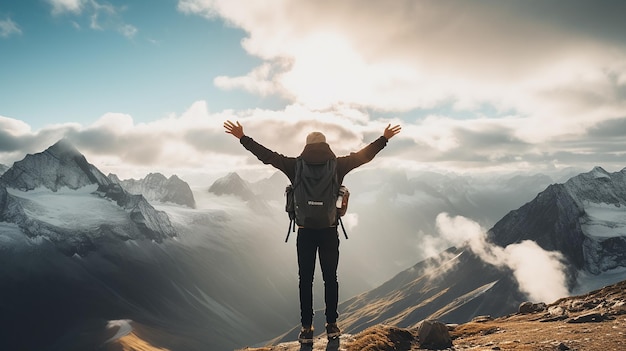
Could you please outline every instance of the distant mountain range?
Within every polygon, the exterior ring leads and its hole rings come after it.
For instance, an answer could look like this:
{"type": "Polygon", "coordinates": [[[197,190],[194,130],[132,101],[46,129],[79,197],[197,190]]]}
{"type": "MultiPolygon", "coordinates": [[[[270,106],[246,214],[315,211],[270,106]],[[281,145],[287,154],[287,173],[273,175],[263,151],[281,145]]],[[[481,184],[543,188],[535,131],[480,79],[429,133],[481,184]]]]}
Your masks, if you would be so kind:
{"type": "Polygon", "coordinates": [[[183,206],[174,204],[176,190],[188,189],[177,176],[165,181],[158,175],[151,175],[135,184],[146,191],[153,200],[153,205],[141,194],[133,194],[98,170],[68,140],[61,140],[44,151],[19,160],[0,177],[0,287],[0,350],[98,350],[111,336],[108,326],[130,320],[151,330],[172,350],[228,350],[278,333],[293,323],[285,316],[294,316],[297,296],[291,275],[275,268],[296,265],[288,247],[269,234],[277,231],[271,217],[253,215],[250,209],[242,208],[195,210],[186,202],[183,206]],[[242,219],[257,217],[253,223],[242,219]],[[259,226],[270,231],[258,232],[259,226]],[[169,211],[156,210],[155,206],[169,211]]]}
{"type": "Polygon", "coordinates": [[[267,214],[271,212],[271,210],[266,202],[263,198],[262,193],[257,194],[251,190],[251,185],[246,181],[240,177],[240,175],[235,172],[231,172],[225,176],[218,179],[209,187],[208,192],[217,195],[230,195],[235,196],[244,201],[253,209],[258,213],[267,214]]]}
{"type": "Polygon", "coordinates": [[[119,184],[131,194],[142,194],[147,200],[167,203],[172,203],[186,206],[190,208],[196,208],[195,200],[189,184],[182,180],[178,176],[172,175],[169,179],[159,173],[150,173],[144,178],[138,180],[132,179],[121,180],[114,174],[109,174],[108,178],[115,183],[119,184]]]}
{"type": "MultiPolygon", "coordinates": [[[[562,254],[564,258],[563,266],[568,274],[570,291],[587,291],[626,279],[626,184],[626,169],[615,173],[609,173],[597,166],[592,171],[575,176],[563,184],[552,184],[528,203],[504,216],[488,233],[492,242],[502,247],[529,241],[536,242],[542,249],[562,254]]],[[[436,319],[451,323],[462,323],[480,315],[502,316],[516,311],[520,303],[530,298],[523,291],[510,268],[493,265],[474,253],[469,245],[457,248],[451,248],[400,273],[379,287],[348,300],[340,304],[340,322],[347,333],[357,333],[373,325],[384,324],[413,329],[423,319],[436,319]]],[[[296,327],[273,341],[274,344],[294,340],[300,328],[296,327]]],[[[540,281],[547,279],[544,271],[537,271],[532,274],[538,285],[550,283],[540,281]]],[[[323,321],[318,319],[316,329],[323,330],[323,321]]],[[[535,257],[527,257],[531,262],[535,257]]]]}
{"type": "MultiPolygon", "coordinates": [[[[135,331],[146,344],[171,350],[229,350],[267,340],[287,330],[278,340],[295,340],[298,310],[295,247],[281,243],[287,230],[282,198],[287,179],[281,173],[251,184],[234,172],[216,181],[207,191],[190,195],[189,186],[181,179],[154,173],[140,180],[119,180],[115,175],[105,176],[65,139],[45,150],[16,162],[0,176],[0,287],[0,326],[0,349],[73,350],[97,349],[135,331]],[[197,196],[203,196],[210,208],[195,208],[197,196]]],[[[503,216],[488,232],[487,250],[495,257],[524,242],[552,252],[567,271],[570,291],[591,289],[593,284],[609,284],[626,278],[625,235],[626,171],[609,173],[598,167],[590,172],[576,175],[562,184],[550,184],[551,179],[542,175],[506,178],[479,192],[481,185],[459,178],[425,173],[413,178],[397,173],[384,174],[384,181],[378,184],[368,171],[355,173],[349,185],[354,198],[347,221],[358,234],[341,243],[340,285],[350,292],[374,275],[392,277],[374,289],[342,299],[339,322],[345,331],[353,334],[380,323],[410,328],[425,318],[461,323],[483,314],[498,316],[514,312],[522,301],[530,299],[513,267],[489,261],[468,241],[423,258],[421,249],[429,243],[424,233],[437,231],[437,214],[464,215],[484,224],[522,197],[529,202],[503,216]],[[493,201],[489,195],[500,189],[507,193],[493,201]],[[479,211],[482,205],[488,207],[488,214],[479,211]],[[404,265],[411,258],[418,264],[404,265]]],[[[541,270],[531,276],[539,285],[547,283],[541,270]]],[[[470,239],[469,229],[460,227],[456,235],[470,239]]]]}

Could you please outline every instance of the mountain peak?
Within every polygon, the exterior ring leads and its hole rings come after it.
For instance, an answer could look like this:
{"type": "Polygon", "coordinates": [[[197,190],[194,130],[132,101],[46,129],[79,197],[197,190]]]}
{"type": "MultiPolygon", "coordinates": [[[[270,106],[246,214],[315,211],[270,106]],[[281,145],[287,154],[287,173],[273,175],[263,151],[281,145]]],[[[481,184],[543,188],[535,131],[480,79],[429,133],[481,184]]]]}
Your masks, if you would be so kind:
{"type": "Polygon", "coordinates": [[[195,201],[192,190],[188,184],[177,176],[173,174],[169,179],[160,173],[149,173],[145,178],[137,180],[133,179],[121,180],[115,174],[109,174],[109,179],[114,182],[121,185],[124,189],[133,194],[141,194],[151,201],[168,202],[179,204],[192,208],[196,207],[195,201]]]}
{"type": "Polygon", "coordinates": [[[255,198],[255,195],[249,187],[246,181],[241,178],[238,173],[234,172],[230,172],[225,176],[216,180],[211,186],[208,191],[217,195],[223,195],[228,194],[237,196],[247,201],[255,198]]]}
{"type": "Polygon", "coordinates": [[[67,139],[63,138],[58,141],[47,149],[45,151],[57,157],[62,158],[74,157],[78,156],[79,157],[84,157],[73,144],[67,139]]]}
{"type": "Polygon", "coordinates": [[[36,154],[29,154],[23,159],[17,162],[0,177],[0,182],[10,187],[22,190],[32,190],[39,187],[44,187],[54,191],[64,187],[76,189],[92,184],[107,185],[112,182],[85,158],[67,139],[61,139],[44,151],[36,154]]]}
{"type": "Polygon", "coordinates": [[[592,171],[588,173],[595,178],[610,178],[610,174],[600,166],[597,166],[592,169],[592,171]]]}

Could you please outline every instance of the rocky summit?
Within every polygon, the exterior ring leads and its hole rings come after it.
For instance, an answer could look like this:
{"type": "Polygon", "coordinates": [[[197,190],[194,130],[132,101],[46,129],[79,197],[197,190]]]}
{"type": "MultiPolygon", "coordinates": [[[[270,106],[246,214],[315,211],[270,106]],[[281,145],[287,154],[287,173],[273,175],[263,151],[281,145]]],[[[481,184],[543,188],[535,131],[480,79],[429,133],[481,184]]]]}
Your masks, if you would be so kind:
{"type": "Polygon", "coordinates": [[[197,207],[195,201],[190,185],[174,174],[169,179],[159,173],[150,173],[144,178],[138,180],[132,179],[121,180],[114,174],[109,174],[108,177],[112,182],[119,184],[126,190],[132,194],[140,194],[150,201],[155,201],[165,203],[172,203],[185,206],[191,208],[197,207]]]}
{"type": "Polygon", "coordinates": [[[343,335],[337,344],[328,343],[323,335],[314,340],[314,345],[309,348],[302,347],[296,342],[292,342],[258,348],[246,348],[239,351],[287,351],[316,350],[375,351],[393,351],[440,350],[454,351],[469,350],[477,351],[498,350],[531,351],[617,351],[626,350],[626,280],[586,294],[563,298],[551,304],[534,304],[542,307],[528,313],[520,312],[497,318],[486,316],[480,316],[467,323],[446,325],[453,345],[449,347],[439,347],[425,344],[420,338],[419,326],[412,328],[401,328],[381,324],[373,326],[355,335],[343,335]]]}

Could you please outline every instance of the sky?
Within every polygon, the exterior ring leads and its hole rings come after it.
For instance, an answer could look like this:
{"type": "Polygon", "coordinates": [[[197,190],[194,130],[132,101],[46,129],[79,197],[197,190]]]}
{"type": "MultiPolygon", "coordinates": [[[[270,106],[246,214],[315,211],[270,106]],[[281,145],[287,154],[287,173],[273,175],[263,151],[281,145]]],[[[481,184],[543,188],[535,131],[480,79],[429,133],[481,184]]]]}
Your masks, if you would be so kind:
{"type": "Polygon", "coordinates": [[[222,174],[232,171],[264,172],[268,170],[223,130],[224,120],[240,120],[246,134],[278,153],[296,157],[301,151],[308,132],[321,130],[338,156],[357,150],[379,137],[387,124],[401,124],[402,130],[368,167],[470,173],[517,172],[547,172],[573,167],[590,170],[595,165],[614,172],[626,167],[626,69],[626,1],[458,0],[454,1],[312,0],[161,0],[157,1],[103,0],[1,0],[0,5],[0,163],[10,165],[28,153],[40,152],[61,138],[67,138],[100,170],[138,179],[153,171],[181,175],[222,174]]]}

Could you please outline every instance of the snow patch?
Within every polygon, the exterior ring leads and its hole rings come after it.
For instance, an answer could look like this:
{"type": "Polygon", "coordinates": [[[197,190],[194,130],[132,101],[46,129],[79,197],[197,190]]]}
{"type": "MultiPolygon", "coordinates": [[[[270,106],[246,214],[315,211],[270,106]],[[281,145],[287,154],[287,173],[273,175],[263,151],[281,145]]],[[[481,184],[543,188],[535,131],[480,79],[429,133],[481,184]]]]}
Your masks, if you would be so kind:
{"type": "Polygon", "coordinates": [[[583,233],[590,237],[603,238],[608,238],[622,236],[626,231],[626,209],[610,204],[605,204],[587,203],[585,206],[585,211],[587,215],[587,221],[583,224],[581,226],[583,233]]]}
{"type": "Polygon", "coordinates": [[[109,342],[117,340],[131,333],[133,329],[130,323],[133,321],[126,319],[122,320],[112,320],[108,321],[107,325],[107,329],[119,328],[118,329],[115,335],[107,340],[105,343],[109,343],[109,342]]]}
{"type": "Polygon", "coordinates": [[[107,224],[111,225],[128,223],[128,214],[113,202],[94,193],[99,185],[93,184],[74,190],[64,187],[55,192],[46,188],[41,187],[34,190],[24,191],[7,188],[7,192],[19,200],[24,208],[25,214],[34,219],[57,227],[88,231],[97,229],[100,225],[107,224]]]}

